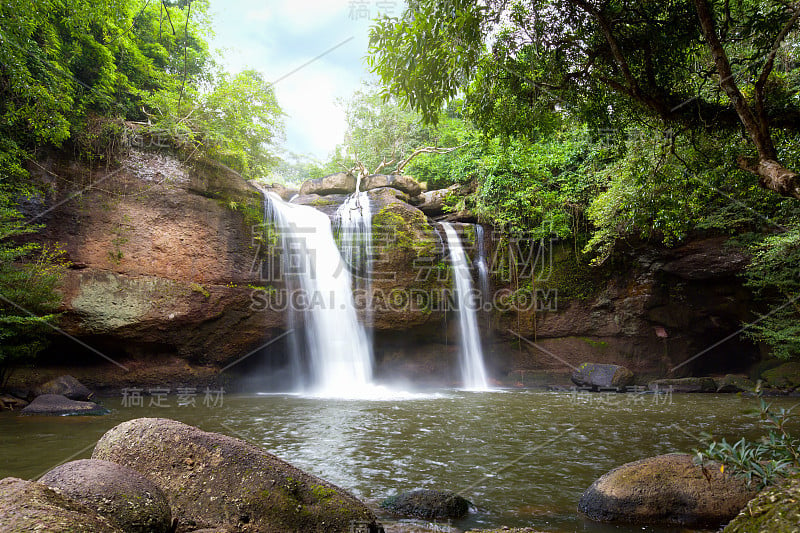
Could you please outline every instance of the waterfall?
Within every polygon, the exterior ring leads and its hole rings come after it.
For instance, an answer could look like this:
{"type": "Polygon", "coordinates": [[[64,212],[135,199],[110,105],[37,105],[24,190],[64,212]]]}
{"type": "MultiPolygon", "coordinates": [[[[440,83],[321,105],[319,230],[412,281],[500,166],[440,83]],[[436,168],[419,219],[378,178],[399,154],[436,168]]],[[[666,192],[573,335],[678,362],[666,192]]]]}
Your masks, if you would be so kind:
{"type": "MultiPolygon", "coordinates": [[[[475,227],[476,233],[476,241],[477,247],[476,254],[476,266],[478,274],[479,286],[481,297],[481,301],[484,307],[491,301],[488,271],[488,267],[486,257],[484,227],[477,223],[475,227]]],[[[488,327],[489,313],[486,311],[487,325],[488,327]]]]}
{"type": "Polygon", "coordinates": [[[294,318],[292,325],[305,333],[296,337],[298,352],[306,355],[311,380],[309,392],[322,396],[351,397],[370,389],[372,376],[372,354],[364,328],[358,321],[352,293],[351,276],[335,243],[329,218],[323,213],[311,207],[287,203],[271,192],[269,198],[271,217],[279,231],[284,275],[294,318]]]}
{"type": "MultiPolygon", "coordinates": [[[[365,324],[370,332],[373,324],[372,283],[372,260],[373,256],[372,235],[372,216],[370,200],[367,192],[356,192],[348,198],[338,209],[335,217],[339,238],[339,245],[344,261],[354,280],[354,291],[357,296],[356,303],[359,309],[364,309],[364,318],[365,324]]],[[[368,342],[372,345],[371,337],[368,342]]]]}
{"type": "Polygon", "coordinates": [[[458,308],[460,332],[459,349],[460,362],[464,388],[470,390],[487,390],[488,386],[483,360],[474,302],[472,282],[468,264],[468,259],[463,249],[460,239],[452,225],[448,223],[442,223],[447,237],[453,274],[455,281],[455,294],[458,308]]]}

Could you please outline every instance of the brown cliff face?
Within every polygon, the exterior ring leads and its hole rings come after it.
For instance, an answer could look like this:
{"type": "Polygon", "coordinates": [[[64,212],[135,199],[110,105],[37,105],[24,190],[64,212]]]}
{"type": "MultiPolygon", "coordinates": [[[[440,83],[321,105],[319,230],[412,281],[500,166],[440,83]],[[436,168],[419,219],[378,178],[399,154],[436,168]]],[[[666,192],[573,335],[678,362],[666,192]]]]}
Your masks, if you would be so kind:
{"type": "Polygon", "coordinates": [[[61,244],[72,264],[64,281],[61,327],[67,335],[54,335],[45,360],[54,365],[83,364],[109,366],[109,377],[98,369],[82,374],[90,385],[107,378],[116,383],[168,380],[180,381],[187,373],[211,380],[218,369],[259,346],[284,327],[282,313],[252,309],[251,293],[260,283],[252,225],[260,223],[261,195],[236,173],[212,163],[185,164],[171,154],[133,150],[121,157],[118,168],[93,170],[73,162],[50,160],[37,167],[39,178],[49,183],[54,193],[38,209],[38,220],[47,226],[36,238],[61,244]],[[133,370],[123,373],[109,359],[133,370]],[[165,370],[161,375],[152,370],[159,365],[165,370]]]}

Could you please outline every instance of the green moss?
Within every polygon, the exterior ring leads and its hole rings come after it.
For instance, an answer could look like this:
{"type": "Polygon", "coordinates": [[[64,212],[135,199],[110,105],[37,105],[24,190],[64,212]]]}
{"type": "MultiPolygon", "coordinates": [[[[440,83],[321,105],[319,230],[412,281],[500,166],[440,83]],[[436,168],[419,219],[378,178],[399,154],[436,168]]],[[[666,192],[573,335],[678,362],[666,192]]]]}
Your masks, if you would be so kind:
{"type": "Polygon", "coordinates": [[[190,288],[192,292],[196,292],[202,294],[206,299],[210,298],[210,294],[207,289],[205,289],[202,285],[195,283],[191,283],[190,288]]]}
{"type": "Polygon", "coordinates": [[[318,198],[311,201],[309,205],[316,207],[321,207],[335,205],[339,203],[335,200],[322,198],[318,198]]]}
{"type": "Polygon", "coordinates": [[[413,250],[417,257],[434,257],[436,250],[436,238],[424,215],[419,211],[403,211],[407,218],[396,212],[391,205],[382,209],[373,216],[373,234],[382,236],[384,245],[387,250],[396,249],[404,249],[413,250]]]}

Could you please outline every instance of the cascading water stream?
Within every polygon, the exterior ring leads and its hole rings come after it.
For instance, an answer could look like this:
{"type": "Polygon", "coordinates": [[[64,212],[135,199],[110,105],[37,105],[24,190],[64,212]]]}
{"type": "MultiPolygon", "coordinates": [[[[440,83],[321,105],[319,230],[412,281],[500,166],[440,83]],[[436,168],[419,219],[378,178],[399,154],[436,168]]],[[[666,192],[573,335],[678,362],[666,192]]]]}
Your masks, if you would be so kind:
{"type": "Polygon", "coordinates": [[[479,287],[481,296],[481,301],[486,319],[487,331],[490,320],[490,315],[486,309],[487,304],[489,304],[491,299],[490,294],[490,289],[488,271],[488,267],[486,259],[485,239],[484,228],[479,224],[475,224],[477,249],[476,252],[476,259],[475,263],[478,274],[479,287]]]}
{"type": "Polygon", "coordinates": [[[484,364],[475,309],[472,300],[473,291],[467,256],[463,249],[460,238],[451,224],[447,223],[442,223],[447,238],[455,284],[455,294],[458,308],[460,332],[459,351],[463,383],[464,388],[468,390],[485,390],[489,389],[484,364]]]}
{"type": "MultiPolygon", "coordinates": [[[[364,321],[369,333],[373,324],[372,283],[372,260],[373,256],[372,233],[372,216],[370,200],[367,192],[356,192],[348,198],[337,210],[335,218],[339,237],[340,249],[345,263],[349,269],[354,282],[354,291],[357,296],[356,302],[359,307],[364,309],[364,321]]],[[[368,332],[370,347],[372,340],[368,332]]]]}
{"type": "Polygon", "coordinates": [[[358,321],[351,288],[351,278],[335,242],[329,218],[323,213],[311,207],[287,203],[275,194],[268,195],[270,207],[264,214],[270,214],[279,232],[283,256],[284,274],[290,294],[287,300],[300,309],[292,309],[295,315],[293,326],[302,328],[304,335],[297,339],[298,352],[307,355],[311,380],[308,392],[321,396],[352,397],[370,389],[372,377],[372,353],[364,328],[358,321]]]}

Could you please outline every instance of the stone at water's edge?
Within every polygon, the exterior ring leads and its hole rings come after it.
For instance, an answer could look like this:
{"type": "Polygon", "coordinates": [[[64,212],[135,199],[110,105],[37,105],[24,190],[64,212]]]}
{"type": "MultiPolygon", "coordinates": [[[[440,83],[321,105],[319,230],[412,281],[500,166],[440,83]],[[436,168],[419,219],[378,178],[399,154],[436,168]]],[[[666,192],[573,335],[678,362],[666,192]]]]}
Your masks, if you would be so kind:
{"type": "Polygon", "coordinates": [[[53,394],[44,394],[37,397],[28,405],[20,411],[20,415],[66,416],[75,415],[104,415],[110,413],[107,409],[93,402],[79,401],[71,400],[64,396],[53,394]]]}
{"type": "Polygon", "coordinates": [[[723,533],[797,533],[800,529],[800,478],[794,478],[779,486],[765,489],[749,502],[742,510],[724,529],[723,533]]]}
{"type": "Polygon", "coordinates": [[[633,383],[634,374],[629,370],[622,366],[609,364],[581,363],[573,373],[571,377],[572,382],[581,387],[591,387],[595,389],[601,388],[616,389],[627,387],[633,383]]]}
{"type": "Polygon", "coordinates": [[[427,489],[418,489],[387,498],[381,503],[381,507],[396,515],[420,518],[427,520],[458,519],[467,515],[471,505],[469,501],[452,492],[427,489]]]}
{"type": "Polygon", "coordinates": [[[779,388],[792,389],[800,387],[800,362],[788,362],[777,367],[766,371],[762,373],[762,377],[768,386],[779,388]]]}
{"type": "Polygon", "coordinates": [[[92,391],[71,375],[63,375],[48,381],[34,389],[34,395],[38,396],[46,394],[62,395],[72,400],[81,401],[89,401],[93,395],[92,391]]]}
{"type": "Polygon", "coordinates": [[[754,391],[756,386],[751,380],[746,377],[729,374],[722,378],[715,380],[717,387],[716,392],[723,392],[730,393],[750,391],[754,391]]]}
{"type": "Polygon", "coordinates": [[[707,377],[686,377],[688,378],[662,379],[651,381],[648,385],[648,389],[656,391],[670,391],[680,393],[712,393],[717,391],[717,383],[713,378],[707,377]]]}
{"type": "Polygon", "coordinates": [[[51,470],[39,479],[40,482],[89,507],[129,533],[168,533],[172,525],[171,509],[165,495],[154,483],[136,471],[115,463],[93,459],[85,459],[64,463],[51,470]]]}
{"type": "Polygon", "coordinates": [[[355,524],[374,533],[383,531],[373,512],[348,492],[328,482],[299,470],[288,463],[244,441],[220,434],[207,432],[176,421],[165,419],[142,418],[125,422],[109,430],[96,445],[92,458],[112,461],[138,471],[154,482],[167,496],[180,531],[213,527],[254,532],[349,532],[355,524]]]}
{"type": "Polygon", "coordinates": [[[123,533],[123,530],[118,528],[105,518],[98,515],[90,508],[59,493],[43,484],[15,478],[0,479],[0,531],[11,533],[28,533],[32,531],[45,531],[49,533],[123,533]]]}
{"type": "Polygon", "coordinates": [[[603,475],[584,492],[578,505],[578,510],[593,520],[608,522],[620,522],[650,524],[666,524],[693,527],[718,527],[733,518],[755,494],[743,481],[721,472],[717,466],[704,468],[694,464],[689,454],[667,454],[625,464],[603,475]]]}

